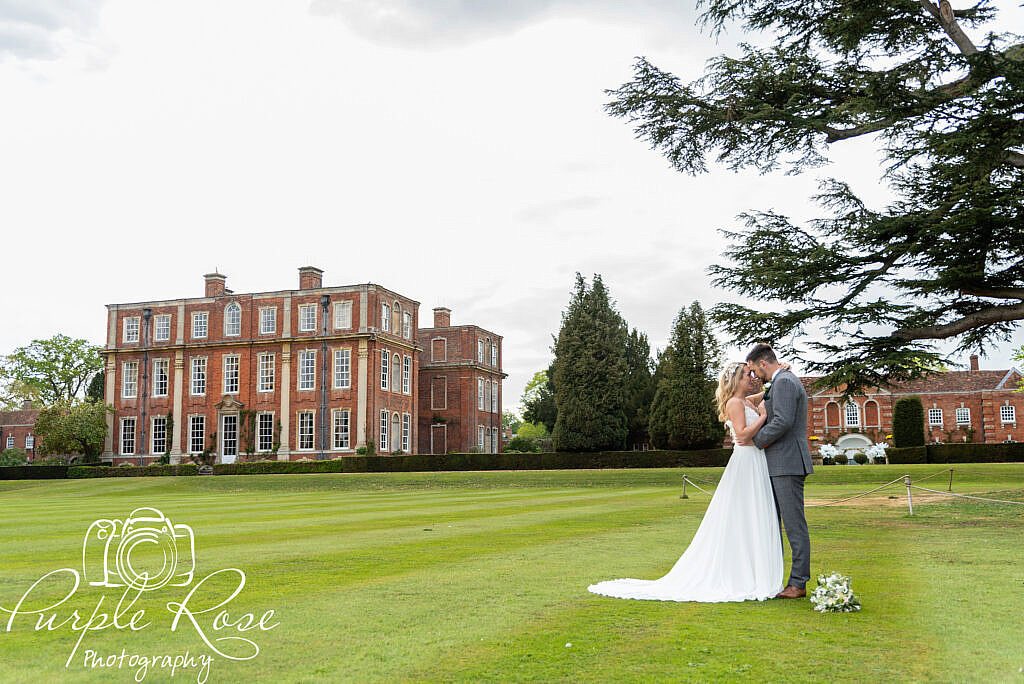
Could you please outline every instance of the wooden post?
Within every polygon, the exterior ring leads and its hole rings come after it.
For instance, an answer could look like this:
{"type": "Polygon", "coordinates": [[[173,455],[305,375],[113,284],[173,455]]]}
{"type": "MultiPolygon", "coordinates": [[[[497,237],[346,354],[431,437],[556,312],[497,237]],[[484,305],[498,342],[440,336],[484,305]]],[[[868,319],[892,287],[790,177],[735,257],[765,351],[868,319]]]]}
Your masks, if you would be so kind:
{"type": "Polygon", "coordinates": [[[911,480],[909,475],[906,475],[904,480],[907,490],[909,513],[912,517],[913,513],[913,507],[911,489],[911,480]]]}
{"type": "Polygon", "coordinates": [[[951,491],[953,478],[953,468],[950,468],[950,473],[948,491],[952,492],[951,491]]]}
{"type": "Polygon", "coordinates": [[[683,476],[683,492],[681,496],[679,497],[682,499],[687,499],[688,497],[686,493],[686,486],[687,482],[685,474],[683,476]]]}

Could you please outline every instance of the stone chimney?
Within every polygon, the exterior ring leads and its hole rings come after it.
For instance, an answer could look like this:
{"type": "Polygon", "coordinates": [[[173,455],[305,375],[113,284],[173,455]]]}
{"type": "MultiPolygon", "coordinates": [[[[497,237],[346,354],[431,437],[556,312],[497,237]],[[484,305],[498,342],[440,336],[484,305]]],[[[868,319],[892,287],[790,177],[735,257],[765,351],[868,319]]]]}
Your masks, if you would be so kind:
{"type": "Polygon", "coordinates": [[[299,290],[317,289],[322,287],[322,277],[323,271],[317,267],[309,266],[299,268],[299,290]]]}
{"type": "Polygon", "coordinates": [[[204,274],[205,284],[205,296],[210,297],[223,296],[226,292],[226,276],[216,272],[204,274]]]}
{"type": "Polygon", "coordinates": [[[451,309],[444,307],[436,307],[433,309],[434,317],[434,328],[450,327],[451,323],[451,309]]]}
{"type": "Polygon", "coordinates": [[[978,372],[980,368],[979,367],[979,356],[975,354],[970,356],[970,372],[978,372]]]}

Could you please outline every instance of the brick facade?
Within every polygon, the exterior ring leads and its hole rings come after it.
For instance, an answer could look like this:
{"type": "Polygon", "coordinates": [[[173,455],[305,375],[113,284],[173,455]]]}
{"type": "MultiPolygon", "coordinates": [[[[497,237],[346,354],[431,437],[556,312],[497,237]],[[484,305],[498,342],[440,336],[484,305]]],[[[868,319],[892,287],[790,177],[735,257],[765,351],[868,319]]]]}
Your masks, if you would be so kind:
{"type": "Polygon", "coordinates": [[[421,453],[465,452],[471,450],[498,453],[502,448],[501,429],[502,422],[501,381],[507,376],[501,370],[502,355],[501,336],[473,325],[452,326],[450,309],[439,307],[434,309],[434,326],[418,330],[417,339],[420,350],[419,366],[420,370],[418,448],[421,453]]]}
{"type": "Polygon", "coordinates": [[[37,456],[34,427],[39,414],[39,409],[33,409],[30,401],[26,401],[21,410],[0,411],[0,451],[10,448],[22,450],[30,460],[37,456]]]}
{"type": "Polygon", "coordinates": [[[1016,368],[1001,370],[983,370],[979,368],[977,356],[971,356],[971,371],[947,371],[933,377],[906,383],[886,390],[873,390],[855,398],[852,407],[841,403],[840,393],[830,389],[814,391],[811,386],[817,378],[811,377],[802,378],[809,394],[807,431],[814,451],[822,443],[837,444],[845,449],[866,446],[868,442],[891,441],[893,407],[896,401],[907,396],[919,396],[925,409],[926,441],[996,443],[1007,441],[1024,441],[1024,394],[1016,391],[1022,372],[1016,368]]]}
{"type": "Polygon", "coordinates": [[[277,459],[326,458],[351,452],[373,440],[378,453],[415,452],[419,443],[421,376],[417,302],[373,283],[324,288],[320,268],[299,268],[299,289],[237,295],[226,287],[225,275],[207,273],[203,298],[108,305],[108,336],[106,348],[106,395],[113,405],[103,459],[112,462],[150,463],[164,453],[160,436],[168,432],[171,463],[187,461],[189,453],[210,445],[210,434],[217,433],[212,447],[220,460],[225,456],[241,459],[246,443],[242,422],[250,419],[256,425],[252,447],[265,459],[273,442],[280,442],[277,459]]]}

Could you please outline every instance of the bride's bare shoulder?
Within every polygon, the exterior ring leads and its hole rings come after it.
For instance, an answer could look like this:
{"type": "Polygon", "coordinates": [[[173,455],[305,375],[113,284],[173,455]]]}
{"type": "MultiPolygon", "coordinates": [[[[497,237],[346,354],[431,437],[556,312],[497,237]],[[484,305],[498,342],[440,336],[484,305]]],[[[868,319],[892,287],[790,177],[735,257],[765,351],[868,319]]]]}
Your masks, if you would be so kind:
{"type": "Polygon", "coordinates": [[[733,409],[738,406],[742,408],[743,404],[743,400],[735,396],[728,399],[726,403],[726,409],[733,409]]]}

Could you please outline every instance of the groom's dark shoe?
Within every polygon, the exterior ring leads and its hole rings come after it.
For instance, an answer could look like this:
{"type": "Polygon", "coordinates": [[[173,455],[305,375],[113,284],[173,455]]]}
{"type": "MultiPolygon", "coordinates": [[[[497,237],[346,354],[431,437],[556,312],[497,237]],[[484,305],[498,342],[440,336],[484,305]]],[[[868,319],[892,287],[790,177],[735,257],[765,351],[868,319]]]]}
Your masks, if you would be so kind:
{"type": "Polygon", "coordinates": [[[800,588],[790,585],[788,585],[784,590],[777,594],[775,598],[792,599],[806,597],[806,589],[800,588]]]}

